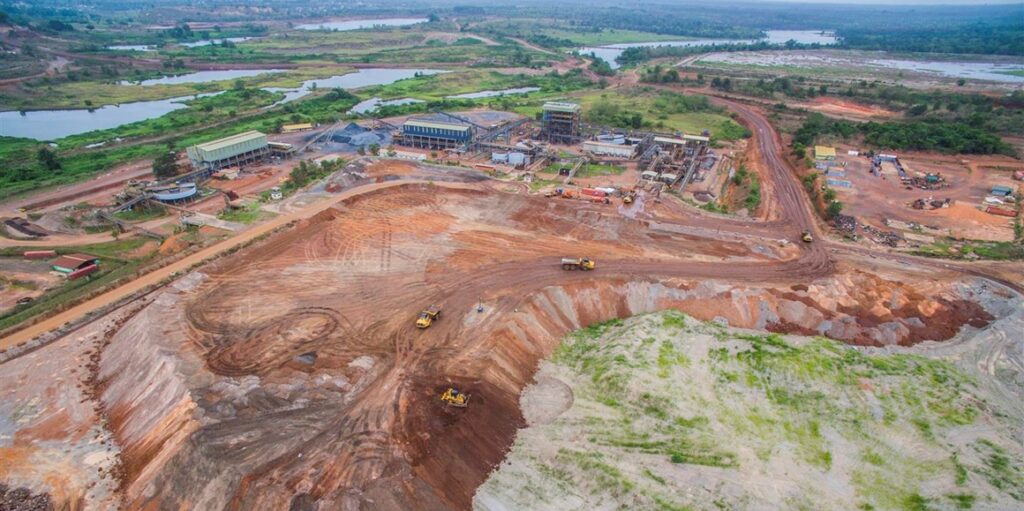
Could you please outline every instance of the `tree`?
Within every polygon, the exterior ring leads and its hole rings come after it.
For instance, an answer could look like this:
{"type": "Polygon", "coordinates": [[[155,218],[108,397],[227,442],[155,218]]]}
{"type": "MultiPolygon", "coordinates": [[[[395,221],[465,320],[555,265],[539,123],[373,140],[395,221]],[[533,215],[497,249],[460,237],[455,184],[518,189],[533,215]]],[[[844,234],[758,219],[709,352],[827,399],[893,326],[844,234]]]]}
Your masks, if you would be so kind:
{"type": "Polygon", "coordinates": [[[167,178],[175,176],[179,173],[179,169],[177,161],[177,153],[173,151],[168,151],[156,157],[153,162],[152,167],[154,175],[161,179],[167,178]]]}
{"type": "Polygon", "coordinates": [[[369,147],[370,153],[374,156],[378,156],[380,152],[380,145],[376,143],[372,143],[369,147]]]}
{"type": "Polygon", "coordinates": [[[44,168],[51,171],[61,169],[62,167],[54,152],[49,147],[41,147],[37,154],[37,159],[44,168]]]}
{"type": "Polygon", "coordinates": [[[832,219],[839,215],[843,208],[843,204],[838,201],[834,201],[829,203],[826,210],[826,215],[828,219],[832,219]]]}
{"type": "Polygon", "coordinates": [[[435,13],[431,13],[428,17],[428,22],[433,23],[438,22],[440,21],[440,17],[435,13]]]}
{"type": "Polygon", "coordinates": [[[836,193],[834,189],[830,188],[826,188],[823,195],[825,201],[831,203],[835,201],[836,197],[836,193]]]}

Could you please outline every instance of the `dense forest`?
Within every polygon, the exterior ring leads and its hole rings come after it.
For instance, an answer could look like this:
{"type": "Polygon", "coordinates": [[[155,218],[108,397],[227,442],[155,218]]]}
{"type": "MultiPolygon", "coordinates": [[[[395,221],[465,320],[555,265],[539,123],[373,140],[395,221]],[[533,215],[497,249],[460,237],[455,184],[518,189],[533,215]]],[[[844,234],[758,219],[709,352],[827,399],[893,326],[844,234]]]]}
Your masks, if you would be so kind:
{"type": "Polygon", "coordinates": [[[978,154],[990,154],[999,153],[1013,155],[1013,149],[998,137],[979,129],[960,122],[946,122],[936,119],[905,122],[875,122],[859,123],[829,118],[819,113],[811,113],[794,135],[793,142],[794,148],[799,152],[800,148],[813,146],[820,137],[828,136],[840,139],[848,139],[858,134],[863,135],[865,144],[878,149],[891,150],[932,150],[947,153],[978,154]]]}

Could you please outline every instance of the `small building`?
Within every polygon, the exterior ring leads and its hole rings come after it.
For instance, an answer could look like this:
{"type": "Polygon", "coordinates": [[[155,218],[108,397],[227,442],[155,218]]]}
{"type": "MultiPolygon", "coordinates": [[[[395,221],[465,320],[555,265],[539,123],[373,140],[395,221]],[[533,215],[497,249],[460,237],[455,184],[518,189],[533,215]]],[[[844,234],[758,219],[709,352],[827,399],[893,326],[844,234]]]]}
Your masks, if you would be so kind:
{"type": "Polygon", "coordinates": [[[836,151],[834,147],[824,146],[815,146],[814,151],[816,160],[835,160],[836,156],[836,151]]]}
{"type": "Polygon", "coordinates": [[[445,121],[433,120],[409,119],[402,125],[400,141],[402,145],[413,147],[436,149],[445,149],[467,144],[473,139],[473,128],[466,124],[445,121]]]}
{"type": "Polygon", "coordinates": [[[215,171],[225,167],[238,166],[259,161],[271,153],[266,135],[257,131],[250,131],[206,143],[188,147],[187,152],[192,165],[196,170],[215,171]]]}
{"type": "Polygon", "coordinates": [[[643,171],[641,174],[641,179],[645,180],[652,181],[656,180],[658,176],[658,172],[647,170],[649,171],[643,171]]]}
{"type": "Polygon", "coordinates": [[[682,138],[686,141],[691,143],[702,144],[706,144],[710,142],[710,137],[706,136],[694,135],[690,135],[684,134],[682,138]]]}
{"type": "Polygon", "coordinates": [[[597,155],[613,156],[625,158],[632,158],[635,154],[636,150],[636,146],[605,143],[593,141],[588,141],[583,143],[583,150],[592,154],[597,155]]]}
{"type": "Polygon", "coordinates": [[[281,131],[283,133],[292,133],[310,130],[314,128],[313,123],[297,123],[295,124],[286,124],[282,126],[281,131]]]}
{"type": "Polygon", "coordinates": [[[666,183],[671,184],[675,182],[679,179],[678,175],[670,173],[665,173],[660,176],[659,180],[666,183]]]}
{"type": "Polygon", "coordinates": [[[1007,186],[999,185],[994,185],[991,190],[991,195],[1005,197],[1013,194],[1013,189],[1007,186]]]}
{"type": "Polygon", "coordinates": [[[98,257],[86,254],[78,253],[61,256],[53,262],[52,269],[60,273],[69,274],[92,265],[98,266],[100,261],[98,257]]]}
{"type": "Polygon", "coordinates": [[[894,154],[887,154],[883,153],[881,154],[877,154],[876,157],[879,161],[885,161],[894,162],[898,160],[898,156],[894,154]]]}

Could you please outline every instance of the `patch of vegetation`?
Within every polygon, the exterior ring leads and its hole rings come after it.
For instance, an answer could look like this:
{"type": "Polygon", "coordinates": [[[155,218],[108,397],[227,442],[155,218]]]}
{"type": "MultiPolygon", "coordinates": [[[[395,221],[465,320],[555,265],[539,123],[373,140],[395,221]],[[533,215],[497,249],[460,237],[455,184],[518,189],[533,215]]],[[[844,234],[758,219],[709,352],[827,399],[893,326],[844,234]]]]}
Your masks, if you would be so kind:
{"type": "Polygon", "coordinates": [[[240,208],[227,208],[218,213],[217,217],[225,221],[234,222],[245,224],[251,224],[261,219],[265,214],[260,208],[260,203],[254,201],[240,208]]]}
{"type": "Polygon", "coordinates": [[[1024,244],[1013,242],[958,241],[950,239],[937,241],[929,245],[922,246],[912,251],[916,255],[960,260],[969,259],[1006,260],[1024,260],[1024,244]]]}
{"type": "Polygon", "coordinates": [[[908,150],[931,150],[957,154],[1014,154],[1012,147],[998,137],[983,130],[963,123],[938,120],[927,120],[903,122],[872,122],[862,123],[828,118],[819,113],[811,113],[794,135],[793,142],[806,147],[812,146],[820,136],[832,136],[841,139],[848,139],[856,134],[862,135],[867,145],[883,149],[908,150]]]}

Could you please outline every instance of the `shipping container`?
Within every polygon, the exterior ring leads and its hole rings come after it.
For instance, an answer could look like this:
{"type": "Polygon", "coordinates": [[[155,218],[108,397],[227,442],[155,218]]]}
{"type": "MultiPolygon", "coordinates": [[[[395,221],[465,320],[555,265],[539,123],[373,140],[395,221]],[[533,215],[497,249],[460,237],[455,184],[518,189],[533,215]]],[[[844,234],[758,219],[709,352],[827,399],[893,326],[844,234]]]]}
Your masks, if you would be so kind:
{"type": "Polygon", "coordinates": [[[52,250],[47,250],[43,251],[28,251],[24,252],[23,256],[28,259],[47,259],[51,258],[56,257],[57,253],[52,250]]]}
{"type": "Polygon", "coordinates": [[[985,211],[990,214],[1009,217],[1016,217],[1017,213],[1014,211],[1009,209],[993,206],[988,206],[985,211]]]}
{"type": "Polygon", "coordinates": [[[601,190],[596,189],[592,188],[583,188],[581,191],[582,194],[594,197],[603,197],[607,196],[607,193],[601,190]]]}
{"type": "Polygon", "coordinates": [[[68,274],[68,280],[75,280],[82,277],[86,276],[94,272],[98,269],[98,266],[94,264],[89,265],[68,274]]]}

